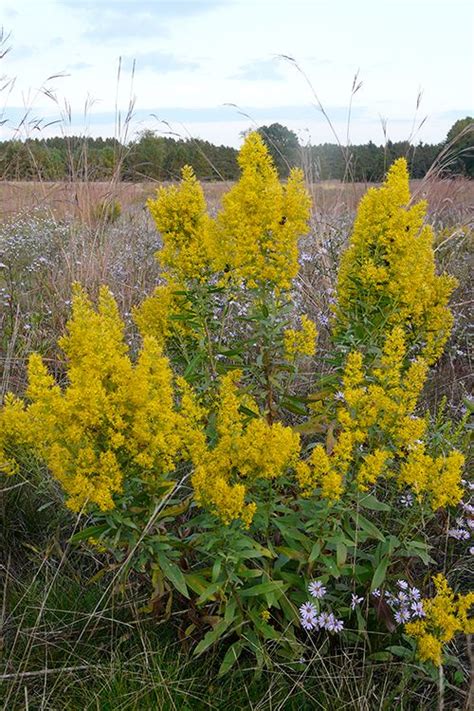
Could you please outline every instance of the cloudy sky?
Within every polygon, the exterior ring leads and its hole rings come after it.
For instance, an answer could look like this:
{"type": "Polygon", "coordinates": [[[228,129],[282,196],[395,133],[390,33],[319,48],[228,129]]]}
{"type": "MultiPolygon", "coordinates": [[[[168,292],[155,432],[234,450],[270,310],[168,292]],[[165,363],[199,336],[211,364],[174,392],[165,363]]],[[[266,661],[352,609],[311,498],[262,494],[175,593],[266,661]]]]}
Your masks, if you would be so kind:
{"type": "Polygon", "coordinates": [[[124,119],[132,97],[135,109],[127,128],[129,139],[144,128],[184,136],[191,135],[230,145],[239,146],[241,132],[249,127],[278,121],[297,131],[302,142],[334,141],[333,128],[345,144],[350,107],[349,141],[384,143],[383,124],[391,140],[412,139],[433,142],[442,141],[454,121],[474,112],[473,39],[474,5],[468,0],[40,0],[0,0],[0,22],[7,37],[2,49],[10,48],[0,61],[0,113],[3,120],[0,137],[10,136],[13,129],[34,136],[69,133],[125,137],[124,119]],[[356,73],[358,89],[351,100],[351,91],[356,73]],[[333,127],[316,104],[321,101],[333,127]]]}

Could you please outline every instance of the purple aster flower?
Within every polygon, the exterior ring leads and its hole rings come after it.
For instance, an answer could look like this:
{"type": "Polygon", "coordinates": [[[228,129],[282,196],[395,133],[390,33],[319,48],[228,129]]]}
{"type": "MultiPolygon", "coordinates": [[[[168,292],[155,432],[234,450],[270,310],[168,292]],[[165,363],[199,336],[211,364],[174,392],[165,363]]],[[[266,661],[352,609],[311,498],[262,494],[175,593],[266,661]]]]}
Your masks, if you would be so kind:
{"type": "Polygon", "coordinates": [[[317,580],[311,582],[308,586],[308,590],[311,596],[317,599],[321,599],[326,593],[326,588],[321,581],[317,580]]]}
{"type": "Polygon", "coordinates": [[[372,591],[372,595],[377,598],[381,597],[381,592],[379,588],[377,588],[372,591]]]}
{"type": "Polygon", "coordinates": [[[469,551],[470,555],[474,555],[474,546],[471,546],[469,549],[469,551]]]}
{"type": "Polygon", "coordinates": [[[401,591],[399,592],[398,592],[395,599],[397,604],[403,605],[407,603],[408,601],[408,596],[406,592],[401,591]]]}
{"type": "Polygon", "coordinates": [[[399,610],[395,612],[394,618],[398,624],[402,624],[409,621],[411,616],[409,610],[405,608],[400,608],[399,610]]]}
{"type": "Polygon", "coordinates": [[[416,601],[420,599],[421,594],[419,589],[415,587],[411,587],[413,588],[410,588],[409,594],[412,599],[416,601]]]}
{"type": "Polygon", "coordinates": [[[325,612],[323,612],[318,616],[317,621],[319,626],[324,629],[328,629],[328,624],[330,624],[331,620],[331,618],[329,614],[325,612]]]}
{"type": "Polygon", "coordinates": [[[317,616],[317,610],[313,603],[307,602],[301,605],[299,609],[301,618],[306,619],[317,616]]]}
{"type": "Polygon", "coordinates": [[[425,616],[425,612],[423,608],[423,605],[421,601],[417,602],[413,602],[411,605],[412,615],[416,617],[423,617],[425,616]]]}
{"type": "Polygon", "coordinates": [[[399,501],[402,506],[407,507],[407,508],[412,506],[413,504],[414,499],[412,494],[411,493],[407,493],[401,496],[400,495],[399,501]]]}
{"type": "Polygon", "coordinates": [[[351,602],[350,606],[352,610],[356,610],[355,609],[359,604],[363,602],[364,598],[362,597],[358,597],[357,595],[353,594],[352,595],[351,602]]]}
{"type": "Polygon", "coordinates": [[[344,624],[342,620],[336,620],[334,626],[334,631],[337,633],[341,632],[344,626],[344,624]]]}
{"type": "Polygon", "coordinates": [[[401,579],[397,581],[397,583],[398,587],[403,590],[407,590],[409,586],[407,582],[407,581],[401,579]]]}
{"type": "Polygon", "coordinates": [[[300,618],[300,623],[303,629],[310,631],[314,629],[316,625],[314,623],[311,619],[308,619],[300,618]]]}

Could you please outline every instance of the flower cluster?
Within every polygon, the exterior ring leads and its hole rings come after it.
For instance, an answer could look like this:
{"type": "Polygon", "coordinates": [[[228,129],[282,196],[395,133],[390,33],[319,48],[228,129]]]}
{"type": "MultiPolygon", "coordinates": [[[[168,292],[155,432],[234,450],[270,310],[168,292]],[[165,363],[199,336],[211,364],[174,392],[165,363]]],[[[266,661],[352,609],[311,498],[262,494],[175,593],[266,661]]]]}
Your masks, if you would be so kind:
{"type": "Polygon", "coordinates": [[[310,356],[314,355],[316,347],[317,329],[314,323],[305,315],[301,315],[301,329],[288,329],[284,331],[284,349],[286,358],[291,362],[295,360],[298,356],[310,356]]]}
{"type": "Polygon", "coordinates": [[[421,601],[425,616],[415,621],[405,623],[405,632],[416,639],[419,658],[423,661],[430,661],[439,666],[442,661],[443,644],[450,642],[457,633],[463,632],[468,635],[474,633],[474,618],[469,617],[469,612],[474,603],[474,592],[470,592],[464,595],[460,594],[455,594],[442,574],[438,574],[433,578],[436,594],[433,598],[425,599],[421,601]]]}
{"type": "Polygon", "coordinates": [[[346,331],[356,334],[361,342],[370,340],[371,346],[378,345],[386,327],[401,326],[409,336],[409,346],[415,355],[420,355],[429,366],[438,359],[449,335],[453,318],[446,304],[456,283],[452,277],[436,275],[433,248],[433,230],[423,223],[427,205],[423,202],[410,206],[409,178],[406,160],[402,158],[394,162],[382,187],[369,189],[360,203],[349,246],[342,259],[338,277],[338,303],[336,308],[335,331],[337,337],[342,337],[346,331]]]}
{"type": "Polygon", "coordinates": [[[418,588],[410,586],[406,580],[397,580],[398,589],[397,593],[385,592],[385,599],[387,603],[393,610],[395,621],[399,624],[404,624],[411,620],[424,617],[425,613],[421,599],[421,594],[418,588]]]}
{"type": "Polygon", "coordinates": [[[207,212],[203,190],[190,166],[185,166],[182,170],[182,180],[179,186],[162,187],[158,189],[156,199],[148,201],[148,207],[163,240],[163,246],[157,256],[167,275],[179,284],[183,284],[188,280],[197,279],[202,281],[210,276],[215,248],[213,224],[207,212]]]}
{"type": "Polygon", "coordinates": [[[357,487],[364,492],[373,486],[384,473],[397,474],[398,484],[402,487],[408,486],[419,499],[427,498],[433,510],[459,502],[463,494],[461,480],[464,458],[460,451],[454,450],[444,456],[433,457],[429,454],[424,439],[427,424],[426,419],[415,415],[414,411],[427,374],[427,364],[421,356],[405,364],[407,352],[406,336],[401,326],[395,326],[386,337],[380,357],[369,364],[361,351],[352,351],[348,354],[342,375],[342,389],[335,394],[336,414],[340,429],[330,453],[320,444],[315,446],[310,457],[299,465],[298,482],[307,496],[318,486],[323,496],[330,499],[340,498],[348,473],[352,470],[357,487]]]}
{"type": "Polygon", "coordinates": [[[217,443],[212,447],[197,448],[193,454],[194,472],[191,478],[198,504],[209,507],[226,524],[239,517],[246,525],[250,524],[256,509],[255,502],[246,502],[247,490],[255,479],[271,480],[282,476],[298,459],[300,448],[300,437],[292,429],[279,423],[270,424],[258,414],[258,407],[251,397],[239,392],[237,384],[242,374],[238,371],[232,371],[221,378],[219,390],[217,396],[217,416],[216,427],[217,443]],[[243,410],[255,413],[255,417],[244,414],[243,410]]]}
{"type": "Polygon", "coordinates": [[[307,232],[310,204],[310,197],[305,187],[303,172],[297,168],[291,170],[286,186],[281,185],[276,170],[260,135],[255,132],[247,136],[238,158],[242,173],[240,180],[223,198],[223,207],[216,220],[217,238],[220,249],[220,269],[228,268],[231,279],[236,282],[244,282],[250,287],[259,285],[279,289],[288,289],[298,270],[298,239],[307,232]]]}
{"type": "MultiPolygon", "coordinates": [[[[343,621],[339,619],[331,612],[320,612],[318,605],[311,601],[302,604],[299,609],[300,615],[300,623],[303,628],[308,631],[323,629],[330,632],[341,632],[344,626],[343,621]]],[[[320,580],[310,582],[308,590],[313,599],[320,600],[326,595],[326,589],[320,580]]]]}
{"type": "Polygon", "coordinates": [[[45,462],[53,475],[62,485],[68,496],[68,507],[77,511],[86,504],[94,504],[103,511],[114,507],[114,495],[122,492],[128,476],[140,474],[143,484],[152,488],[174,470],[183,453],[189,449],[189,418],[176,407],[171,368],[155,339],[146,336],[136,363],[131,362],[123,336],[123,325],[113,296],[105,287],[101,289],[97,311],[79,286],[74,289],[72,315],[67,327],[67,334],[60,339],[60,345],[67,359],[68,384],[62,389],[48,372],[42,358],[34,353],[29,359],[27,404],[9,395],[1,415],[4,426],[1,441],[3,468],[11,471],[12,464],[5,452],[5,444],[24,444],[45,462]]]}
{"type": "Polygon", "coordinates": [[[472,493],[474,489],[474,483],[463,480],[462,483],[466,492],[469,492],[469,497],[467,501],[464,500],[460,502],[459,506],[461,510],[460,515],[456,518],[455,525],[448,529],[448,536],[459,541],[464,541],[468,543],[470,555],[474,555],[474,545],[472,545],[472,540],[474,536],[474,509],[472,493]]]}
{"type": "MultiPolygon", "coordinates": [[[[192,330],[187,329],[183,315],[189,314],[183,292],[210,283],[235,289],[244,286],[278,292],[289,288],[298,271],[298,239],[307,232],[311,199],[305,187],[302,170],[292,169],[286,185],[282,185],[263,140],[258,133],[249,133],[239,154],[239,162],[242,172],[241,179],[224,195],[222,208],[214,219],[208,214],[203,191],[190,166],[183,168],[181,185],[160,188],[155,199],[148,201],[148,206],[164,243],[157,257],[163,269],[162,277],[166,282],[135,311],[135,320],[142,334],[151,334],[161,341],[172,335],[192,335],[192,330]]],[[[287,339],[292,359],[299,351],[304,355],[313,354],[316,329],[310,320],[303,316],[302,331],[287,339]]]]}

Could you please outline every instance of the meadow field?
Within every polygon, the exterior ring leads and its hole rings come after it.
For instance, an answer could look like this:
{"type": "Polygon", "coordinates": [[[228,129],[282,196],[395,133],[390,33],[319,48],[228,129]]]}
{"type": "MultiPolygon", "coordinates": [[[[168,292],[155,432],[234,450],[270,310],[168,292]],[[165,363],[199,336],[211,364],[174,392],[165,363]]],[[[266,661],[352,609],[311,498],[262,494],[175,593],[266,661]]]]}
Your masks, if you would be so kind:
{"type": "MultiPolygon", "coordinates": [[[[472,409],[472,279],[474,180],[429,178],[410,182],[411,203],[385,202],[370,234],[404,240],[400,226],[420,199],[427,201],[426,223],[434,230],[428,253],[404,246],[405,262],[386,284],[412,275],[394,305],[378,283],[378,326],[367,311],[372,292],[358,281],[359,299],[346,297],[338,271],[353,231],[357,211],[370,186],[360,183],[305,183],[312,202],[305,229],[298,231],[297,276],[289,260],[277,281],[251,273],[261,253],[230,267],[224,262],[195,274],[210,227],[199,207],[199,190],[191,181],[181,194],[174,184],[106,182],[0,182],[0,380],[5,405],[0,434],[0,567],[0,696],[5,709],[86,710],[210,709],[449,710],[472,708],[473,636],[460,602],[472,588],[472,484],[469,479],[469,414],[472,409]],[[412,363],[423,357],[438,322],[429,327],[429,309],[445,308],[441,286],[426,296],[422,279],[407,306],[402,298],[424,260],[434,259],[437,274],[449,274],[457,280],[447,292],[453,321],[422,382],[414,402],[396,417],[425,425],[406,446],[374,422],[356,446],[340,492],[325,504],[324,479],[315,479],[309,492],[292,458],[268,474],[236,474],[237,463],[226,486],[245,485],[257,509],[252,524],[243,507],[235,516],[189,473],[200,467],[184,459],[159,476],[173,488],[146,487],[153,465],[119,454],[125,484],[113,493],[115,508],[103,508],[89,494],[71,509],[73,472],[62,479],[45,448],[63,425],[62,456],[76,458],[74,427],[93,406],[96,381],[114,398],[126,385],[110,385],[115,375],[140,360],[147,337],[158,339],[157,322],[139,308],[167,278],[184,301],[167,325],[156,363],[164,354],[207,414],[198,416],[183,410],[183,418],[210,439],[208,458],[232,445],[225,438],[234,426],[244,438],[254,422],[260,423],[271,460],[297,432],[299,458],[316,466],[312,451],[331,461],[348,421],[340,416],[341,401],[356,387],[362,400],[376,382],[384,389],[410,387],[412,363]],[[434,616],[430,633],[404,629],[403,609],[395,601],[410,585],[426,606],[415,625],[435,615],[437,598],[451,614],[452,635],[434,616]],[[63,393],[83,387],[75,409],[56,416],[27,362],[37,352],[63,393]],[[426,439],[422,460],[452,497],[418,481],[399,483],[411,450],[426,439]],[[315,606],[328,599],[344,622],[343,631],[298,612],[309,596],[315,606]],[[383,446],[393,474],[370,478],[357,490],[362,465],[383,446]],[[14,393],[26,414],[39,407],[23,440],[8,393],[14,393]],[[394,332],[383,319],[391,312],[406,341],[395,358],[387,345],[394,332]],[[462,451],[463,473],[445,480],[441,460],[462,451]],[[349,385],[351,353],[363,353],[366,380],[349,385]],[[237,416],[227,389],[237,368],[244,397],[237,416]],[[117,306],[94,310],[102,286],[107,286],[117,306]],[[318,331],[316,352],[302,342],[310,339],[302,313],[318,331]],[[416,643],[417,635],[435,641],[436,650],[426,654],[416,643]],[[108,318],[122,324],[124,349],[118,345],[108,318]],[[433,587],[433,576],[443,573],[451,588],[433,587]],[[155,214],[146,204],[162,187],[155,214]],[[236,272],[243,280],[229,287],[225,275],[236,272]],[[424,321],[417,321],[421,300],[426,298],[424,321]],[[178,262],[190,244],[191,258],[178,262]]],[[[270,188],[243,183],[203,183],[208,215],[224,238],[232,229],[246,250],[245,236],[282,198],[264,158],[258,155],[270,188]]],[[[150,384],[146,401],[156,397],[158,413],[127,401],[122,418],[137,417],[132,428],[139,452],[149,447],[136,422],[152,428],[161,418],[181,416],[150,384]]],[[[97,451],[104,451],[104,414],[84,426],[81,437],[97,451]]],[[[270,228],[290,243],[298,217],[283,215],[270,228]]],[[[212,265],[234,251],[221,241],[212,265]]],[[[249,452],[260,435],[256,434],[240,447],[249,452]]],[[[346,405],[353,422],[363,415],[346,405]]],[[[372,188],[373,201],[386,188],[372,188]]],[[[383,254],[377,268],[391,263],[383,254]]]]}

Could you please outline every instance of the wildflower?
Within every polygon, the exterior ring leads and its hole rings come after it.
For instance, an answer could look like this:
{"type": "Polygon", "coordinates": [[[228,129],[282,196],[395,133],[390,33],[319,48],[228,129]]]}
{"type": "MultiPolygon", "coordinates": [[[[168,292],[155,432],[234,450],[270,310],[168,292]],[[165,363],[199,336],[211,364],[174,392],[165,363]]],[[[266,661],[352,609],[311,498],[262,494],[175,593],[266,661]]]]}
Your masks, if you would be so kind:
{"type": "Polygon", "coordinates": [[[381,590],[378,588],[377,588],[372,591],[372,595],[377,598],[380,598],[382,593],[381,594],[381,590]]]}
{"type": "Polygon", "coordinates": [[[220,248],[217,255],[216,265],[221,269],[227,264],[231,266],[230,276],[233,280],[246,282],[251,288],[260,284],[271,285],[277,289],[287,289],[298,272],[298,239],[307,232],[310,206],[310,197],[305,188],[303,173],[297,169],[292,170],[285,186],[280,183],[277,172],[260,135],[254,131],[247,136],[238,156],[238,161],[242,171],[240,179],[222,199],[222,209],[216,219],[216,242],[220,248]]]}
{"type": "Polygon", "coordinates": [[[407,494],[403,494],[401,495],[399,500],[402,506],[405,506],[405,508],[410,508],[408,507],[413,506],[413,494],[412,494],[408,492],[407,494]]]}
{"type": "Polygon", "coordinates": [[[397,581],[397,586],[403,590],[407,590],[409,586],[407,582],[404,580],[401,579],[397,581]]]}
{"type": "Polygon", "coordinates": [[[415,587],[411,587],[409,593],[409,594],[412,599],[412,600],[416,601],[420,599],[421,594],[419,589],[415,587]]]}
{"type": "Polygon", "coordinates": [[[321,599],[326,593],[326,588],[321,581],[317,580],[310,583],[309,582],[308,589],[311,596],[317,599],[321,599]]]}
{"type": "Polygon", "coordinates": [[[411,616],[409,610],[405,608],[401,608],[395,612],[394,617],[397,623],[399,624],[403,624],[409,621],[411,616]]]}
{"type": "Polygon", "coordinates": [[[319,626],[317,609],[314,604],[310,602],[306,602],[301,605],[299,609],[300,613],[300,622],[303,628],[307,630],[317,629],[319,626]]]}
{"type": "Polygon", "coordinates": [[[352,594],[350,606],[352,610],[356,610],[354,609],[363,602],[364,598],[362,597],[358,597],[357,595],[353,594],[352,594]]]}
{"type": "Polygon", "coordinates": [[[420,601],[416,602],[416,601],[411,604],[412,615],[416,617],[423,617],[425,616],[425,612],[423,607],[423,603],[420,601]]]}
{"type": "Polygon", "coordinates": [[[284,330],[284,349],[286,358],[290,361],[294,361],[298,355],[306,356],[310,356],[314,355],[316,346],[317,330],[315,324],[305,315],[301,315],[301,330],[290,329],[284,330]]]}

